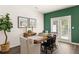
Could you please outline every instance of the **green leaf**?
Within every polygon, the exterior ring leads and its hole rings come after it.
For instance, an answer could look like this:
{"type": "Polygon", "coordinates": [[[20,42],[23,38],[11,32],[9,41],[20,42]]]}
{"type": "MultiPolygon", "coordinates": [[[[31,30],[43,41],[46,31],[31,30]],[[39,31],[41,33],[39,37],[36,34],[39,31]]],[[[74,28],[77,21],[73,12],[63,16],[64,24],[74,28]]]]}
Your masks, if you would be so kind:
{"type": "Polygon", "coordinates": [[[6,17],[2,16],[0,19],[0,31],[3,30],[8,31],[6,32],[10,32],[12,27],[13,27],[13,25],[11,21],[10,20],[9,14],[8,13],[4,16],[6,17]]]}

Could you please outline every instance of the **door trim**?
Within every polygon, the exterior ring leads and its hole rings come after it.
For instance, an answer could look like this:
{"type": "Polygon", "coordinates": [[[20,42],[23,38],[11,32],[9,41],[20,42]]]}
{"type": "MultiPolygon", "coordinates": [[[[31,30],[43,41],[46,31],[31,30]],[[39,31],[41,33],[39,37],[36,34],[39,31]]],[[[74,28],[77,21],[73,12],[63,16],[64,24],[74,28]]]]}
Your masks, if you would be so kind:
{"type": "MultiPolygon", "coordinates": [[[[72,42],[71,38],[72,40],[71,35],[71,15],[69,15],[67,16],[57,17],[51,18],[51,27],[50,27],[52,30],[52,24],[54,20],[57,20],[58,21],[58,25],[61,25],[60,24],[60,19],[63,17],[70,17],[68,25],[69,25],[69,32],[68,30],[69,34],[69,39],[71,39],[67,41],[65,40],[59,40],[59,41],[72,42]]],[[[59,26],[58,27],[58,39],[62,39],[60,37],[61,32],[60,34],[59,26]]]]}

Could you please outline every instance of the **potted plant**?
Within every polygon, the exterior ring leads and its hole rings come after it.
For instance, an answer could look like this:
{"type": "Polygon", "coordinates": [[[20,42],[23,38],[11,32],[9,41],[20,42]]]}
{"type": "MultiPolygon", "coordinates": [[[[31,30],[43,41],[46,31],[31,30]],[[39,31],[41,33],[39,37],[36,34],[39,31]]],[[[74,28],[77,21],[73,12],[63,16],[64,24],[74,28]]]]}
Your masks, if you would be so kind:
{"type": "Polygon", "coordinates": [[[5,52],[9,51],[10,47],[8,46],[10,46],[8,41],[7,32],[10,32],[12,27],[13,27],[13,25],[11,21],[9,20],[11,20],[8,13],[4,16],[1,16],[0,21],[0,31],[4,31],[3,32],[5,36],[5,40],[4,44],[1,45],[1,52],[5,52]]]}

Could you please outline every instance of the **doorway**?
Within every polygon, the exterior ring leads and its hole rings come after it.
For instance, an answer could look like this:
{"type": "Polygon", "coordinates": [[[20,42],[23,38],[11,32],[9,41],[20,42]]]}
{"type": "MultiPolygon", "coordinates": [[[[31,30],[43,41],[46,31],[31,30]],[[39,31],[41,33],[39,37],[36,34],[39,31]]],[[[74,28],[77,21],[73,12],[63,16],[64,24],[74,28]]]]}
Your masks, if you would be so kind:
{"type": "Polygon", "coordinates": [[[69,15],[70,16],[65,16],[59,17],[51,18],[51,32],[56,32],[57,33],[57,37],[59,41],[71,42],[71,16],[69,15]]]}

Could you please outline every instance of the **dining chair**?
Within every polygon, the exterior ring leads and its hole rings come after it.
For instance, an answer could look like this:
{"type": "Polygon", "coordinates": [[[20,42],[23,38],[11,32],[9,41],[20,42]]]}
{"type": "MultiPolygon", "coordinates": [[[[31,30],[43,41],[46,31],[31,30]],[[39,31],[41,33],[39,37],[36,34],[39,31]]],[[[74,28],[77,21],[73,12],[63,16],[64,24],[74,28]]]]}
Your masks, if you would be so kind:
{"type": "Polygon", "coordinates": [[[58,36],[54,35],[53,36],[52,44],[54,48],[57,48],[56,43],[56,37],[58,36]]]}
{"type": "Polygon", "coordinates": [[[54,48],[50,46],[54,46],[52,44],[52,39],[54,39],[50,36],[48,36],[47,42],[43,42],[41,45],[41,49],[43,49],[43,50],[47,55],[48,52],[46,51],[50,50],[52,54],[52,48],[54,48]],[[42,48],[43,47],[45,48],[42,48]]]}
{"type": "Polygon", "coordinates": [[[41,45],[41,50],[43,45],[44,48],[44,51],[47,55],[48,51],[48,50],[52,53],[54,48],[57,48],[56,43],[56,35],[53,35],[53,38],[52,36],[48,36],[47,42],[43,42],[41,45]]]}
{"type": "Polygon", "coordinates": [[[20,37],[20,46],[21,50],[20,48],[21,52],[19,53],[24,54],[28,54],[29,53],[28,44],[27,45],[28,41],[27,40],[29,39],[22,37],[20,37]]]}
{"type": "Polygon", "coordinates": [[[40,44],[34,44],[34,41],[36,41],[32,39],[28,39],[28,44],[29,54],[40,54],[40,44]]]}

